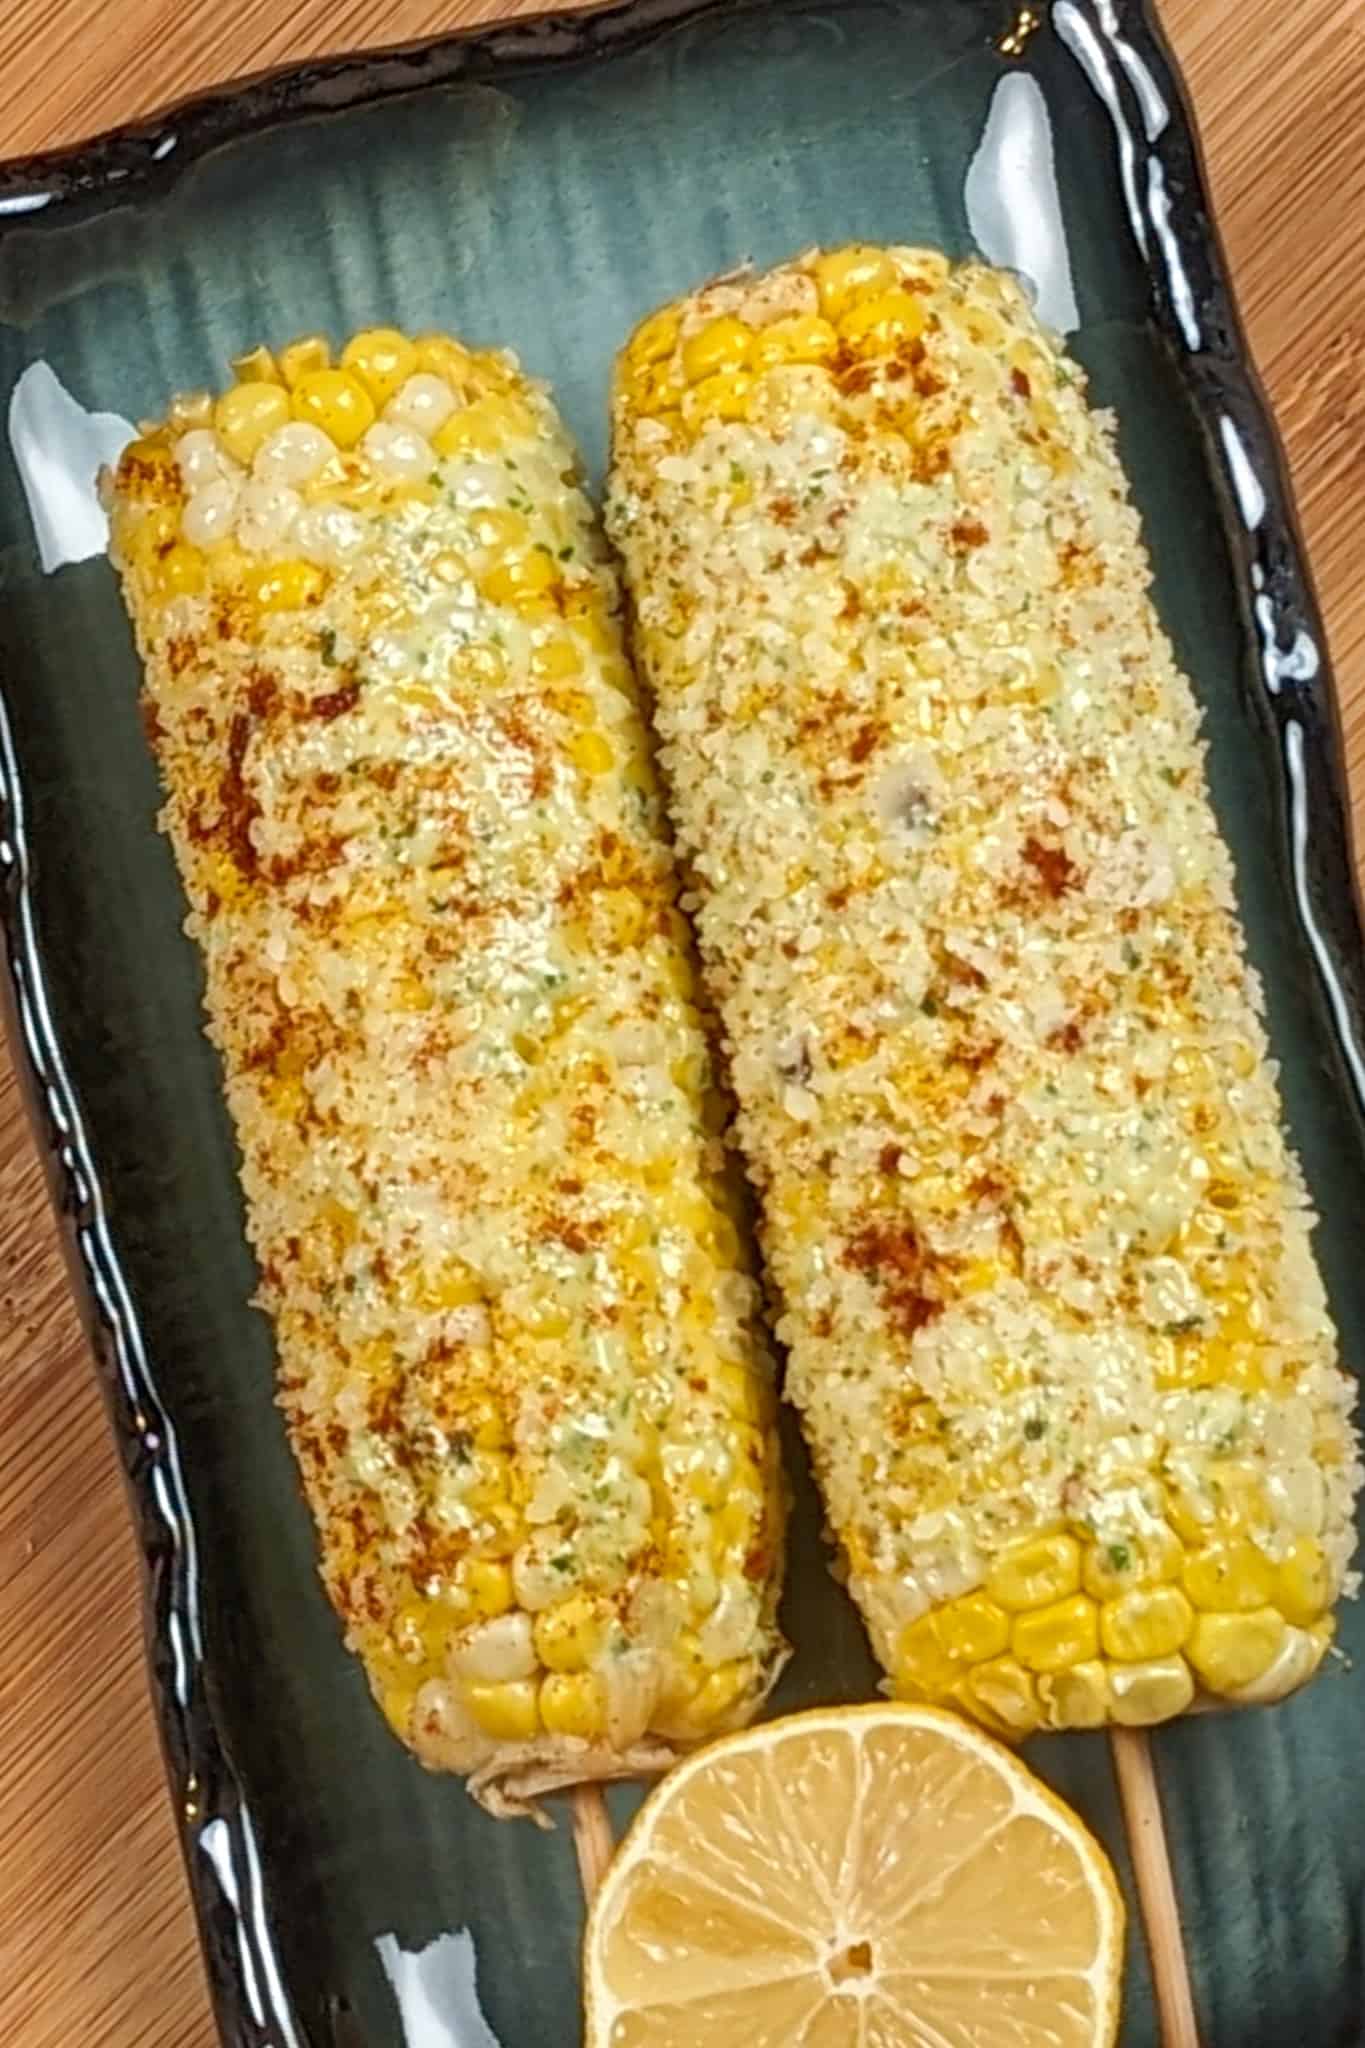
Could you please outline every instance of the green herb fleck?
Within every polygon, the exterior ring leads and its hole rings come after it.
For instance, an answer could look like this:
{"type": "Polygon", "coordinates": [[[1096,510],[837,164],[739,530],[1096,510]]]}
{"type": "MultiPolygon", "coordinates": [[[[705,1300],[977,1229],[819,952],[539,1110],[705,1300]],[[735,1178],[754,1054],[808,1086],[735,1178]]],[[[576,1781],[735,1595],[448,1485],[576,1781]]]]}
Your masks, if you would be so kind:
{"type": "Polygon", "coordinates": [[[336,665],[336,635],[333,629],[325,628],[319,630],[318,641],[322,664],[331,668],[336,665]]]}
{"type": "Polygon", "coordinates": [[[1026,1440],[1035,1442],[1042,1438],[1046,1431],[1046,1420],[1040,1416],[1031,1416],[1025,1421],[1023,1433],[1026,1440]]]}
{"type": "Polygon", "coordinates": [[[1128,1545],[1121,1543],[1115,1543],[1108,1546],[1106,1556],[1111,1570],[1116,1573],[1123,1573],[1129,1571],[1131,1564],[1131,1554],[1128,1545]]]}

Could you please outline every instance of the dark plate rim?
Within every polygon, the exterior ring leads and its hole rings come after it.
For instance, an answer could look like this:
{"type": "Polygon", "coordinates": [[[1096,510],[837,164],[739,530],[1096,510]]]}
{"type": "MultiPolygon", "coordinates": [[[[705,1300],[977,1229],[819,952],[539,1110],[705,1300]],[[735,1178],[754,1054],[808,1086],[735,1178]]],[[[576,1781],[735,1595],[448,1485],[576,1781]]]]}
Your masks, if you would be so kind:
{"type": "MultiPolygon", "coordinates": [[[[1299,924],[1317,969],[1317,997],[1356,1123],[1365,1138],[1365,953],[1338,708],[1323,622],[1301,540],[1281,443],[1249,352],[1210,203],[1193,113],[1152,0],[1052,0],[1052,22],[1109,106],[1118,153],[1129,163],[1130,217],[1151,285],[1151,317],[1171,351],[1206,438],[1247,632],[1260,664],[1259,711],[1281,767],[1279,830],[1287,855],[1299,924]]],[[[219,2031],[232,2048],[304,2048],[266,1922],[252,1819],[220,1728],[198,1644],[193,1525],[180,1476],[177,1445],[147,1364],[138,1323],[107,1224],[99,1170],[49,1013],[32,913],[25,796],[0,687],[0,999],[84,1323],[101,1374],[143,1558],[145,1629],[153,1698],[219,2031]]],[[[158,195],[204,152],[267,128],[437,87],[610,58],[675,26],[738,11],[765,12],[783,0],[626,0],[606,8],[482,25],[421,43],[287,66],[195,97],[78,145],[0,163],[0,247],[16,236],[158,195]]],[[[334,2042],[347,2039],[345,2014],[336,2012],[334,2042]]]]}

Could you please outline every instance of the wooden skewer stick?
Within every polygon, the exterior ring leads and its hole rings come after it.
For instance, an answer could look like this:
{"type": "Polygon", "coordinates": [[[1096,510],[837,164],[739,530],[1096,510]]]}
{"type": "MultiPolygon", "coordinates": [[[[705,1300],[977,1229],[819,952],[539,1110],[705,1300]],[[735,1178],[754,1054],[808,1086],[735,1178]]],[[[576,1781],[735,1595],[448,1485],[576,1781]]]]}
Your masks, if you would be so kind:
{"type": "Polygon", "coordinates": [[[594,1783],[585,1783],[574,1787],[570,1793],[574,1842],[585,1903],[590,1907],[614,1852],[615,1844],[611,1821],[602,1787],[594,1783]]]}
{"type": "Polygon", "coordinates": [[[1199,2048],[1199,2038],[1178,1902],[1149,1737],[1145,1729],[1116,1728],[1110,1731],[1114,1760],[1153,1975],[1163,2048],[1199,2048]]]}

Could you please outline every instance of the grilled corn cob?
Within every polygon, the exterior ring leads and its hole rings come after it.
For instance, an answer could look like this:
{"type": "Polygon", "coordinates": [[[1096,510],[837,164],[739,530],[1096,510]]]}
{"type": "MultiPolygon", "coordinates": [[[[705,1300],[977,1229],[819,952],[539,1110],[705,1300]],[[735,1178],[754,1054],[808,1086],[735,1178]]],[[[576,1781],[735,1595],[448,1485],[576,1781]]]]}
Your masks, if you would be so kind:
{"type": "Polygon", "coordinates": [[[609,528],[622,550],[709,976],[725,1030],[791,1373],[833,1530],[893,1691],[957,1705],[999,1733],[1160,1721],[1200,1704],[1278,1699],[1318,1668],[1349,1571],[1358,1465],[1350,1396],[1312,1251],[1306,1190],[1283,1135],[1276,1081],[1203,772],[1196,706],[1151,604],[1149,565],[1108,420],[1010,277],[915,249],[854,247],[813,254],[764,277],[724,280],[650,318],[618,363],[609,528]]]}
{"type": "Polygon", "coordinates": [[[718,1111],[646,741],[619,633],[617,591],[552,404],[510,357],[384,330],[355,336],[336,363],[320,337],[244,358],[225,393],[184,398],[127,449],[108,488],[113,544],[145,669],[144,707],[168,799],[164,809],[206,969],[209,1033],[221,1053],[288,1428],[320,1534],[325,1584],[389,1723],[425,1764],[471,1773],[475,1793],[505,1812],[555,1784],[646,1768],[753,1711],[781,1661],[774,1616],[782,1544],[770,1374],[718,1138],[718,1111]]]}

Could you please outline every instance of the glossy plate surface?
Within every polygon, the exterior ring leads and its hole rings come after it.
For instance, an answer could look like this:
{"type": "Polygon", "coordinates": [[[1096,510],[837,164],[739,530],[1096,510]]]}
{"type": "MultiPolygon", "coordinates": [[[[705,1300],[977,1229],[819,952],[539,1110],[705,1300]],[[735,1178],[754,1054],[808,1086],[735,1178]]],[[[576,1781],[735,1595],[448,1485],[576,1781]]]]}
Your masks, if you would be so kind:
{"type": "MultiPolygon", "coordinates": [[[[15,1027],[108,1387],[148,1564],[154,1688],[225,2040],[247,2048],[574,2048],[580,1908],[570,1838],[487,1821],[454,1783],[425,1777],[385,1732],[315,1580],[312,1536],[274,1409],[270,1334],[254,1312],[230,1132],[198,1018],[199,981],[136,714],[137,666],[87,490],[94,464],[173,389],[213,383],[244,346],[382,321],[512,344],[557,392],[596,469],[602,462],[610,354],[649,306],[747,258],[766,264],[817,240],[931,241],[1025,269],[1113,406],[1158,568],[1160,606],[1206,707],[1215,797],[1233,849],[1295,1136],[1322,1214],[1321,1253],[1349,1359],[1365,1358],[1360,947],[1326,653],[1268,426],[1231,310],[1180,93],[1145,9],[1119,0],[1037,0],[1029,16],[998,0],[643,1],[586,22],[509,27],[399,58],[318,67],[214,99],[91,149],[0,173],[0,685],[0,885],[15,1027]]],[[[1296,1702],[1165,1731],[1157,1745],[1208,2048],[1343,2048],[1360,2040],[1365,1836],[1350,1783],[1365,1740],[1365,1676],[1339,1665],[1296,1702]]],[[[874,1678],[850,1609],[827,1576],[808,1491],[798,1519],[786,1623],[798,1646],[779,1705],[866,1697],[874,1678]]],[[[1107,1746],[1086,1736],[1035,1743],[1031,1756],[1124,1860],[1107,1746]]],[[[1133,1942],[1124,2048],[1155,2048],[1147,1965],[1133,1942]]],[[[1352,1608],[1343,1640],[1360,1658],[1365,1618],[1352,1608]]]]}

